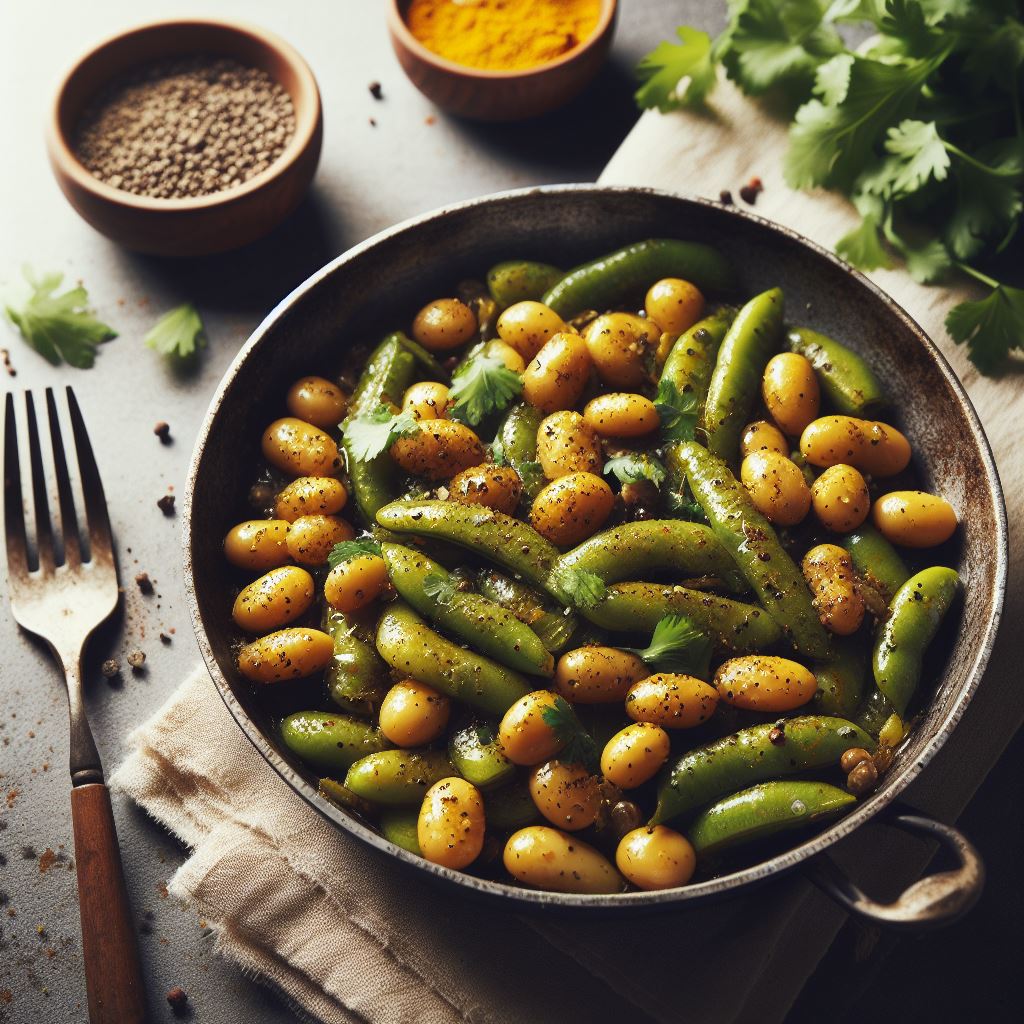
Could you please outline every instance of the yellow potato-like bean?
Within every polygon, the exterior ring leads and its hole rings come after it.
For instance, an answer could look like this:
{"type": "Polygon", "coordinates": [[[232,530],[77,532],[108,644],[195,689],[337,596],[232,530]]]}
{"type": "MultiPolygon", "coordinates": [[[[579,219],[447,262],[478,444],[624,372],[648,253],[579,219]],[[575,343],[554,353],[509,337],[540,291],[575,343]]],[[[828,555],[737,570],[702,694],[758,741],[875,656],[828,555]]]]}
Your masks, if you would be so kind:
{"type": "Polygon", "coordinates": [[[513,763],[521,765],[533,765],[552,759],[565,744],[543,718],[545,710],[555,707],[558,695],[548,690],[537,690],[525,695],[514,703],[504,715],[499,726],[499,740],[506,755],[513,763]]]}
{"type": "Polygon", "coordinates": [[[294,561],[304,565],[317,566],[325,564],[332,548],[335,544],[354,539],[354,530],[348,522],[335,516],[314,514],[301,516],[290,525],[287,536],[287,545],[289,553],[294,561]]]}
{"type": "Polygon", "coordinates": [[[789,458],[774,451],[764,450],[753,452],[746,456],[741,464],[740,475],[755,507],[772,523],[784,526],[793,526],[804,519],[811,506],[811,492],[801,471],[789,458]]]}
{"type": "Polygon", "coordinates": [[[820,407],[820,392],[819,383],[810,361],[799,353],[785,352],[773,356],[766,366],[762,381],[762,394],[766,407],[775,422],[785,434],[794,437],[799,436],[808,425],[817,418],[820,407]]]}
{"type": "Polygon", "coordinates": [[[618,438],[634,438],[644,436],[659,428],[660,420],[655,404],[644,396],[633,393],[606,393],[591,400],[584,409],[584,420],[596,434],[603,437],[618,438]]]}
{"type": "Polygon", "coordinates": [[[788,457],[790,448],[783,434],[774,424],[762,420],[750,423],[744,429],[741,442],[741,454],[744,458],[754,452],[767,451],[772,451],[784,456],[788,457]]]}
{"type": "Polygon", "coordinates": [[[295,566],[283,566],[274,569],[245,587],[238,595],[233,605],[232,616],[239,628],[251,633],[265,633],[280,627],[305,613],[313,602],[315,591],[313,577],[305,570],[295,566]]]}
{"type": "Polygon", "coordinates": [[[867,485],[861,473],[851,465],[838,464],[825,470],[815,481],[811,488],[812,502],[815,513],[824,526],[838,533],[847,533],[859,527],[867,517],[871,504],[867,485]]]}
{"type": "Polygon", "coordinates": [[[644,890],[662,890],[684,885],[691,879],[696,866],[696,853],[688,839],[678,832],[663,825],[638,828],[624,836],[617,847],[616,863],[620,871],[631,883],[644,890]]]}
{"type": "Polygon", "coordinates": [[[408,473],[432,480],[446,480],[466,469],[482,463],[484,455],[483,447],[478,437],[468,426],[455,420],[439,419],[424,419],[419,421],[419,432],[400,438],[390,448],[391,458],[408,473]]]}
{"type": "Polygon", "coordinates": [[[544,818],[559,828],[572,832],[588,827],[596,820],[601,804],[600,780],[581,765],[564,763],[557,760],[551,760],[535,767],[528,778],[528,788],[534,803],[544,818]]]}
{"type": "Polygon", "coordinates": [[[333,515],[344,508],[348,497],[346,488],[338,479],[330,477],[299,477],[287,485],[275,498],[275,513],[277,517],[290,523],[304,515],[315,514],[333,515]]]}
{"type": "Polygon", "coordinates": [[[463,345],[469,341],[477,331],[477,320],[472,310],[457,298],[442,298],[429,303],[418,312],[413,322],[412,331],[414,339],[430,351],[446,351],[463,345]]]}
{"type": "Polygon", "coordinates": [[[462,503],[482,505],[511,515],[516,509],[522,494],[522,482],[517,472],[509,466],[499,466],[491,464],[482,464],[462,471],[453,478],[448,486],[451,497],[462,503]]]}
{"type": "Polygon", "coordinates": [[[812,699],[817,688],[817,682],[813,674],[804,666],[783,657],[756,655],[746,655],[729,660],[721,665],[715,675],[715,685],[723,700],[737,707],[754,711],[777,712],[792,710],[805,704],[812,699]]]}
{"type": "Polygon", "coordinates": [[[240,569],[256,571],[265,571],[288,563],[291,558],[287,546],[287,537],[289,522],[283,519],[249,520],[238,524],[229,531],[224,540],[225,555],[229,562],[240,569]]]}
{"type": "Polygon", "coordinates": [[[423,381],[414,384],[406,390],[402,402],[403,411],[411,412],[416,420],[431,419],[441,419],[445,418],[449,403],[449,388],[442,383],[433,381],[423,381]]]}
{"type": "Polygon", "coordinates": [[[262,452],[267,461],[282,472],[292,476],[331,476],[337,473],[341,466],[336,443],[331,437],[318,427],[299,419],[288,417],[274,421],[266,430],[262,439],[262,452]]]}
{"type": "Polygon", "coordinates": [[[378,599],[388,588],[390,582],[386,564],[381,556],[368,553],[353,557],[335,566],[328,575],[324,583],[324,597],[332,607],[344,613],[352,613],[378,599]]]}
{"type": "Polygon", "coordinates": [[[625,711],[634,721],[651,723],[666,729],[678,729],[691,728],[707,720],[713,713],[718,703],[719,694],[713,686],[693,676],[670,673],[657,673],[637,682],[628,692],[625,703],[625,711]]]}
{"type": "Polygon", "coordinates": [[[579,412],[571,411],[560,411],[547,416],[541,423],[537,432],[537,458],[546,477],[550,480],[572,473],[581,472],[599,472],[604,463],[600,441],[579,412]]]}
{"type": "Polygon", "coordinates": [[[546,342],[523,372],[523,400],[546,413],[573,408],[578,402],[586,386],[592,364],[587,345],[577,333],[559,332],[546,342]]]}
{"type": "Polygon", "coordinates": [[[486,355],[500,360],[506,368],[517,374],[523,374],[526,368],[526,361],[518,351],[506,342],[499,338],[488,341],[483,350],[486,355]]]}
{"type": "Polygon", "coordinates": [[[592,473],[580,472],[560,477],[545,486],[534,501],[530,513],[530,523],[543,536],[555,544],[564,547],[576,545],[599,530],[604,525],[614,506],[614,495],[609,486],[602,478],[592,473]]]}
{"type": "Polygon", "coordinates": [[[656,351],[662,332],[658,324],[630,313],[608,313],[598,317],[586,327],[585,339],[598,375],[606,384],[629,388],[637,388],[650,381],[650,376],[646,363],[648,352],[656,351]]]}
{"type": "Polygon", "coordinates": [[[943,543],[951,537],[958,525],[957,515],[948,501],[942,497],[919,491],[895,491],[880,497],[875,503],[873,510],[873,522],[880,532],[892,543],[911,548],[927,548],[943,543]]]}
{"type": "Polygon", "coordinates": [[[383,734],[398,747],[409,748],[426,745],[442,735],[448,723],[450,712],[450,699],[445,695],[414,679],[405,679],[391,687],[384,698],[379,711],[379,725],[383,734]]]}
{"type": "Polygon", "coordinates": [[[585,894],[608,894],[621,891],[624,887],[624,880],[610,862],[592,846],[565,832],[546,826],[531,826],[515,832],[507,842],[502,856],[505,869],[517,880],[530,887],[548,891],[585,894]]]}
{"type": "Polygon", "coordinates": [[[242,647],[238,656],[238,667],[243,676],[254,682],[269,683],[306,677],[325,669],[333,657],[334,651],[333,639],[327,634],[317,629],[293,627],[274,632],[242,647]]]}
{"type": "Polygon", "coordinates": [[[850,554],[844,549],[834,544],[820,544],[808,551],[802,562],[802,571],[813,595],[813,601],[823,625],[832,633],[845,636],[850,635],[859,629],[865,613],[865,603],[857,584],[856,572],[850,554]]]}
{"type": "Polygon", "coordinates": [[[668,758],[670,751],[670,736],[661,726],[647,722],[637,722],[626,727],[611,738],[605,746],[601,756],[601,770],[606,779],[621,789],[630,789],[642,785],[657,773],[668,758]]]}
{"type": "Polygon", "coordinates": [[[645,663],[636,655],[616,648],[600,646],[586,646],[563,654],[559,659],[555,671],[554,688],[570,702],[583,704],[608,703],[623,700],[632,685],[651,673],[645,663]]]}
{"type": "Polygon", "coordinates": [[[465,868],[479,856],[483,846],[486,824],[483,798],[478,790],[470,783],[458,777],[450,777],[435,783],[425,794],[417,822],[417,837],[422,855],[428,861],[457,869],[465,868]]]}
{"type": "Polygon", "coordinates": [[[679,336],[678,334],[670,332],[663,332],[658,340],[654,355],[655,363],[659,371],[662,369],[667,359],[679,336]]]}
{"type": "Polygon", "coordinates": [[[705,300],[698,288],[690,282],[679,278],[664,278],[654,283],[647,292],[645,300],[645,308],[648,318],[657,323],[662,332],[669,332],[678,335],[692,327],[703,315],[705,300]]]}
{"type": "Polygon", "coordinates": [[[316,376],[307,376],[295,382],[289,390],[286,399],[287,408],[294,417],[318,427],[329,429],[336,427],[345,415],[348,402],[347,397],[337,384],[325,378],[316,376]]]}
{"type": "Polygon", "coordinates": [[[537,301],[531,300],[523,300],[505,309],[499,317],[496,326],[499,338],[517,351],[525,361],[533,360],[544,344],[555,334],[569,330],[562,318],[551,308],[537,301]]]}
{"type": "Polygon", "coordinates": [[[808,461],[815,466],[828,467],[843,463],[878,477],[890,476],[899,473],[909,464],[911,453],[909,443],[903,434],[887,424],[836,415],[819,418],[808,424],[801,435],[800,450],[808,461]]]}

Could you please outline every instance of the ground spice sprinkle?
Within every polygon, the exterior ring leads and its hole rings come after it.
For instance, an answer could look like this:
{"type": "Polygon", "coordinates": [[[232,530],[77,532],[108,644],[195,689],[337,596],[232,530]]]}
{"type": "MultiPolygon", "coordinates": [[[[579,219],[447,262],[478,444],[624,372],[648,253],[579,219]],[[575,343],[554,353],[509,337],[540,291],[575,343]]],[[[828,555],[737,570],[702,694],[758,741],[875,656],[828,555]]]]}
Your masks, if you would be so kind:
{"type": "Polygon", "coordinates": [[[280,157],[295,130],[295,113],[289,94],[263,70],[214,56],[198,55],[156,61],[129,72],[105,88],[86,109],[77,128],[74,147],[77,157],[94,176],[108,185],[139,195],[167,199],[203,196],[237,187],[267,168],[280,157]]]}

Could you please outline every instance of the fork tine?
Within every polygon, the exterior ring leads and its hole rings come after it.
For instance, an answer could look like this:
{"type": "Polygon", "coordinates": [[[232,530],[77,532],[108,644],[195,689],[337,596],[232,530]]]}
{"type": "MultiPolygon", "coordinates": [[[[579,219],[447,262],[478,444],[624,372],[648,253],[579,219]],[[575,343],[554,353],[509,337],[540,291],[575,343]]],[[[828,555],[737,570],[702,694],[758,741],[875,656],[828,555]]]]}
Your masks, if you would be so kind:
{"type": "Polygon", "coordinates": [[[81,564],[81,554],[75,505],[67,465],[59,419],[53,389],[48,387],[45,391],[54,466],[56,479],[63,540],[65,564],[73,568],[81,564]]]}
{"type": "Polygon", "coordinates": [[[82,415],[72,388],[68,386],[66,391],[77,456],[87,521],[91,561],[95,562],[98,558],[113,562],[111,528],[102,484],[82,415]]]}
{"type": "Polygon", "coordinates": [[[4,509],[6,546],[9,576],[14,577],[25,576],[28,572],[26,526],[25,521],[15,415],[14,396],[9,392],[6,396],[5,406],[4,455],[4,509]]]}
{"type": "Polygon", "coordinates": [[[50,516],[39,434],[32,393],[26,390],[25,395],[34,511],[35,515],[37,553],[40,571],[49,572],[53,570],[55,562],[55,556],[52,526],[50,516]]]}

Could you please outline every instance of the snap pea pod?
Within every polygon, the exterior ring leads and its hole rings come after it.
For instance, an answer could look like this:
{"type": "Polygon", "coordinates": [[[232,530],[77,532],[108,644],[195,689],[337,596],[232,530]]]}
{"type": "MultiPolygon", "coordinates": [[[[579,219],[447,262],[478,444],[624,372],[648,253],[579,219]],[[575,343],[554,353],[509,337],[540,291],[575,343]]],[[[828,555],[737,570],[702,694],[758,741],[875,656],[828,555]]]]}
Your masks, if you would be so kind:
{"type": "Polygon", "coordinates": [[[460,775],[480,789],[494,788],[511,779],[515,774],[515,766],[505,755],[498,740],[495,728],[488,723],[476,722],[454,731],[449,740],[448,750],[450,759],[460,775]]]}
{"type": "Polygon", "coordinates": [[[854,746],[873,751],[876,745],[869,735],[851,722],[837,717],[801,716],[786,720],[783,733],[785,742],[773,743],[770,736],[776,729],[774,722],[751,726],[686,753],[671,765],[659,784],[657,805],[650,824],[665,823],[719,798],[757,783],[817,768],[836,767],[843,753],[854,746]]]}
{"type": "Polygon", "coordinates": [[[662,368],[659,382],[669,382],[683,395],[693,395],[700,404],[704,402],[714,369],[718,349],[736,315],[736,310],[730,307],[722,307],[681,334],[674,344],[662,368]]]}
{"type": "Polygon", "coordinates": [[[855,531],[841,538],[839,543],[850,555],[857,572],[883,595],[886,601],[891,601],[899,589],[910,577],[910,572],[899,553],[885,537],[869,524],[864,524],[855,531]]]}
{"type": "Polygon", "coordinates": [[[721,253],[707,245],[674,239],[651,239],[632,244],[570,270],[544,294],[541,300],[566,320],[585,310],[604,311],[631,297],[640,298],[648,287],[663,277],[678,277],[689,281],[705,292],[721,292],[730,290],[735,282],[731,265],[721,253]]]}
{"type": "Polygon", "coordinates": [[[497,439],[503,450],[505,460],[516,470],[522,481],[524,500],[532,502],[543,488],[547,482],[537,462],[537,433],[544,414],[535,407],[525,404],[517,404],[509,410],[497,433],[497,439]]]}
{"type": "Polygon", "coordinates": [[[398,806],[407,805],[419,805],[428,788],[440,780],[457,774],[445,751],[390,749],[370,754],[355,762],[348,770],[344,780],[344,787],[373,804],[398,806]]]}
{"type": "Polygon", "coordinates": [[[646,579],[651,572],[669,572],[675,576],[716,577],[724,589],[734,593],[741,593],[749,589],[732,558],[707,525],[678,520],[646,520],[626,523],[594,535],[559,558],[555,572],[570,568],[591,572],[607,584],[630,579],[646,579]]]}
{"type": "Polygon", "coordinates": [[[782,635],[780,628],[767,612],[759,607],[738,602],[701,591],[692,590],[678,586],[634,582],[613,584],[607,588],[605,598],[592,607],[582,610],[583,615],[598,626],[614,631],[636,633],[651,633],[661,618],[671,615],[685,615],[710,636],[720,650],[739,653],[760,651],[778,642],[782,635]]]}
{"type": "Polygon", "coordinates": [[[537,635],[507,609],[479,594],[458,590],[456,581],[446,569],[423,553],[401,545],[385,542],[380,546],[391,581],[401,597],[419,613],[439,627],[456,635],[476,650],[515,670],[550,678],[554,670],[554,660],[537,635]],[[441,587],[435,592],[432,585],[441,587]]]}
{"type": "Polygon", "coordinates": [[[397,340],[401,346],[415,358],[431,375],[432,379],[447,384],[450,380],[450,374],[433,354],[417,342],[407,336],[404,332],[398,331],[388,336],[397,340]]]}
{"type": "Polygon", "coordinates": [[[344,771],[352,764],[367,754],[384,750],[392,745],[378,729],[355,718],[335,713],[316,711],[303,711],[286,716],[281,722],[280,733],[285,746],[308,764],[332,772],[344,771]]]}
{"type": "Polygon", "coordinates": [[[800,570],[783,547],[770,523],[754,506],[746,490],[735,478],[724,461],[694,442],[687,442],[680,448],[680,457],[686,467],[687,479],[692,493],[707,515],[717,537],[731,555],[769,614],[788,637],[798,652],[812,658],[821,659],[827,655],[829,640],[812,603],[812,596],[800,570]]]}
{"type": "Polygon", "coordinates": [[[485,817],[488,831],[510,832],[527,826],[539,820],[540,813],[525,784],[513,783],[483,794],[485,817]]]}
{"type": "Polygon", "coordinates": [[[920,680],[923,658],[957,592],[959,577],[955,570],[942,567],[931,567],[916,574],[901,587],[890,604],[888,617],[878,630],[872,655],[872,664],[875,683],[899,715],[903,717],[920,680]]]}
{"type": "Polygon", "coordinates": [[[397,602],[387,608],[379,621],[377,633],[377,646],[381,655],[393,668],[450,696],[493,715],[502,716],[515,701],[533,689],[521,675],[483,656],[460,647],[435,632],[407,605],[397,602]]]}
{"type": "Polygon", "coordinates": [[[850,349],[831,338],[805,327],[793,327],[787,331],[786,344],[789,350],[805,356],[815,369],[822,390],[837,412],[855,417],[871,419],[887,403],[882,385],[868,364],[850,349]]]}
{"type": "Polygon", "coordinates": [[[477,586],[482,594],[511,611],[519,620],[529,626],[540,639],[547,650],[553,653],[563,650],[578,627],[578,618],[567,609],[549,610],[539,596],[527,586],[493,570],[482,570],[477,577],[477,586]]]}
{"type": "Polygon", "coordinates": [[[501,309],[525,300],[540,300],[546,291],[564,275],[564,270],[546,263],[526,260],[512,260],[499,263],[489,269],[487,273],[487,284],[491,296],[501,309]]]}
{"type": "Polygon", "coordinates": [[[388,668],[380,658],[370,636],[354,619],[333,609],[328,609],[323,618],[324,630],[333,638],[334,654],[325,674],[326,685],[331,698],[339,707],[352,714],[371,715],[378,709],[388,688],[388,668]]]}
{"type": "Polygon", "coordinates": [[[688,829],[687,835],[699,858],[708,857],[733,847],[816,822],[840,813],[856,803],[856,797],[834,786],[810,781],[784,780],[763,783],[725,798],[703,811],[688,829]]]}
{"type": "Polygon", "coordinates": [[[818,685],[813,700],[815,710],[822,714],[851,718],[861,704],[868,679],[868,662],[863,640],[856,637],[833,637],[831,649],[827,658],[811,667],[818,685]]]}
{"type": "Polygon", "coordinates": [[[379,820],[380,830],[384,837],[396,845],[416,855],[422,855],[418,839],[418,822],[420,807],[397,807],[389,808],[381,813],[379,820]]]}
{"type": "Polygon", "coordinates": [[[485,507],[438,500],[395,501],[378,511],[376,519],[379,525],[394,532],[453,542],[521,576],[531,584],[544,589],[561,600],[549,577],[559,554],[558,549],[527,524],[513,517],[485,507]]]}
{"type": "Polygon", "coordinates": [[[709,383],[701,424],[710,451],[730,464],[738,462],[741,433],[760,391],[761,380],[768,361],[778,347],[783,327],[783,296],[780,289],[774,288],[753,298],[742,307],[729,327],[718,351],[716,363],[709,383]]]}
{"type": "Polygon", "coordinates": [[[869,692],[853,717],[853,721],[859,726],[874,737],[878,737],[882,729],[892,716],[896,715],[895,710],[889,701],[881,691],[873,687],[869,692]]]}
{"type": "Polygon", "coordinates": [[[354,811],[365,816],[371,815],[374,810],[372,805],[346,788],[335,779],[328,777],[318,779],[318,796],[340,807],[354,811]]]}
{"type": "Polygon", "coordinates": [[[398,469],[387,452],[383,452],[374,459],[362,461],[356,459],[344,427],[346,423],[358,417],[369,415],[379,405],[385,402],[400,404],[405,391],[412,382],[415,366],[415,358],[394,335],[388,335],[373,352],[351,398],[347,418],[343,425],[342,445],[345,451],[350,486],[357,505],[368,523],[373,524],[376,511],[393,498],[397,491],[398,469]]]}

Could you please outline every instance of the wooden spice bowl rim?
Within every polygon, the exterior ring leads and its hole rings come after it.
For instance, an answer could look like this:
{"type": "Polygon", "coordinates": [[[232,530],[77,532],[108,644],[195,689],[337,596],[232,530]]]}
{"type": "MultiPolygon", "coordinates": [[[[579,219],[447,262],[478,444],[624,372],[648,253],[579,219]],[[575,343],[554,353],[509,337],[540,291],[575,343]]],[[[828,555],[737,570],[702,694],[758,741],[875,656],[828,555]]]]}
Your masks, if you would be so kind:
{"type": "MultiPolygon", "coordinates": [[[[222,18],[189,17],[153,20],[110,35],[81,55],[64,74],[50,109],[46,129],[47,148],[52,162],[81,189],[108,203],[147,212],[201,211],[232,203],[256,191],[287,172],[318,138],[322,116],[319,89],[311,68],[298,51],[275,33],[253,24],[222,18]],[[180,198],[160,198],[141,195],[109,185],[92,174],[75,153],[71,134],[86,103],[104,86],[129,69],[150,60],[189,54],[177,45],[123,65],[119,62],[109,75],[101,73],[97,82],[83,97],[81,81],[94,64],[104,62],[104,56],[114,49],[120,50],[147,36],[179,35],[192,30],[202,33],[211,31],[243,39],[251,48],[271,53],[289,70],[295,90],[288,89],[295,115],[295,129],[280,156],[265,169],[240,185],[204,195],[180,198]]],[[[194,51],[236,60],[238,56],[226,49],[222,52],[201,45],[194,51]]],[[[278,84],[285,84],[268,71],[278,84]]]]}
{"type": "Polygon", "coordinates": [[[475,67],[450,60],[429,49],[415,37],[407,23],[403,12],[412,0],[388,0],[387,17],[390,32],[400,40],[401,44],[422,61],[439,69],[471,79],[488,80],[519,80],[539,76],[577,60],[594,47],[599,45],[613,22],[619,0],[601,0],[602,6],[597,24],[589,36],[566,53],[554,59],[530,67],[505,70],[494,70],[475,67]]]}

